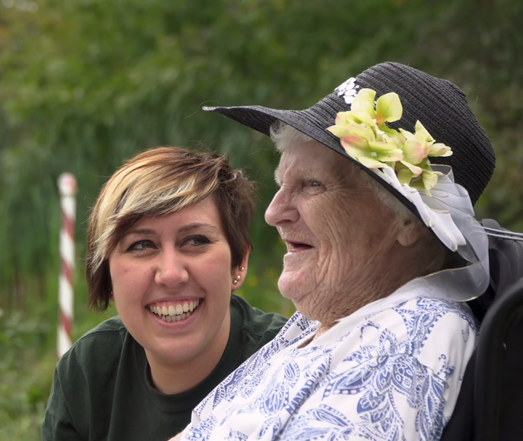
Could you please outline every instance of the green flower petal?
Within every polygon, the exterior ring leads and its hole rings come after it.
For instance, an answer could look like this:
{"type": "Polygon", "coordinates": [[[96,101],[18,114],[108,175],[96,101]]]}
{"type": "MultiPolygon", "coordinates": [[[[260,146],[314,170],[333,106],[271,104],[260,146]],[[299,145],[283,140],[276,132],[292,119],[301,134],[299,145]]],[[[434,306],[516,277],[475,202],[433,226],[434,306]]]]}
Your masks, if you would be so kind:
{"type": "Polygon", "coordinates": [[[407,168],[402,168],[397,174],[398,179],[402,185],[409,185],[412,178],[416,176],[407,168]]]}
{"type": "Polygon", "coordinates": [[[453,153],[450,147],[449,147],[442,143],[436,143],[434,144],[433,144],[429,152],[429,156],[438,157],[444,157],[451,156],[453,153]]]}
{"type": "Polygon", "coordinates": [[[347,133],[345,136],[355,136],[360,137],[370,142],[375,141],[376,137],[375,132],[371,129],[364,125],[358,124],[351,124],[347,126],[346,125],[347,133]]]}
{"type": "Polygon", "coordinates": [[[360,137],[354,136],[346,136],[341,140],[341,144],[344,149],[352,156],[357,156],[364,155],[368,150],[368,142],[364,139],[360,137]]]}
{"type": "Polygon", "coordinates": [[[367,156],[363,156],[358,158],[357,158],[361,164],[362,164],[368,168],[374,169],[375,168],[380,168],[384,167],[385,164],[372,158],[366,157],[367,156]]]}
{"type": "Polygon", "coordinates": [[[338,113],[335,120],[335,125],[343,126],[353,121],[351,114],[351,112],[347,111],[345,112],[338,112],[338,113]]]}
{"type": "Polygon", "coordinates": [[[364,148],[360,148],[356,144],[350,143],[344,143],[343,146],[346,152],[352,157],[362,164],[369,168],[380,168],[385,165],[375,157],[373,157],[373,153],[364,148]]]}
{"type": "Polygon", "coordinates": [[[393,167],[401,183],[409,185],[414,188],[424,190],[430,195],[430,189],[437,185],[439,172],[433,171],[427,156],[449,156],[453,154],[451,148],[441,143],[436,143],[430,134],[420,122],[416,122],[414,133],[401,129],[395,130],[387,126],[385,122],[393,122],[401,119],[403,110],[400,99],[396,93],[385,94],[376,101],[376,111],[374,106],[375,91],[370,89],[361,89],[353,99],[350,111],[337,113],[335,124],[327,129],[341,140],[341,144],[347,153],[356,160],[368,168],[382,168],[387,165],[393,167]]]}
{"type": "Polygon", "coordinates": [[[387,162],[388,163],[392,162],[401,161],[403,157],[403,152],[400,150],[392,150],[394,151],[377,154],[377,159],[383,162],[387,162]]]}
{"type": "Polygon", "coordinates": [[[403,148],[404,156],[404,160],[412,164],[418,164],[426,157],[425,152],[422,146],[418,141],[413,140],[409,140],[405,142],[403,148]]]}
{"type": "Polygon", "coordinates": [[[338,125],[334,125],[329,127],[326,129],[336,136],[341,139],[342,138],[348,135],[348,131],[346,126],[338,125]]]}
{"type": "Polygon", "coordinates": [[[433,173],[440,173],[438,172],[433,172],[429,159],[426,157],[418,164],[417,164],[419,167],[425,171],[427,171],[433,173]]]}
{"type": "Polygon", "coordinates": [[[373,119],[375,114],[374,107],[374,99],[376,94],[375,90],[363,88],[358,93],[351,103],[351,112],[363,112],[372,117],[373,119]]]}
{"type": "Polygon", "coordinates": [[[429,196],[430,196],[430,190],[437,184],[438,180],[438,174],[440,173],[428,171],[424,171],[422,175],[422,177],[423,185],[429,196]]]}
{"type": "Polygon", "coordinates": [[[399,128],[399,132],[404,136],[406,140],[415,140],[415,135],[412,133],[405,130],[401,128],[399,128]]]}
{"type": "Polygon", "coordinates": [[[403,153],[399,148],[398,150],[396,146],[394,143],[390,143],[377,141],[369,141],[369,149],[378,153],[391,153],[396,151],[399,150],[399,154],[403,157],[403,153]]]}
{"type": "Polygon", "coordinates": [[[417,133],[418,131],[424,134],[426,142],[433,142],[435,141],[430,134],[425,128],[420,121],[417,121],[415,125],[415,132],[417,133]]]}
{"type": "Polygon", "coordinates": [[[375,118],[378,125],[382,125],[386,122],[392,122],[401,119],[403,109],[399,97],[396,93],[392,92],[381,96],[377,101],[376,106],[376,113],[375,118]]]}
{"type": "Polygon", "coordinates": [[[352,119],[351,124],[352,122],[358,124],[363,123],[367,125],[372,126],[376,124],[374,118],[374,114],[370,114],[364,111],[360,110],[354,110],[356,111],[352,111],[350,116],[352,119]]]}
{"type": "Polygon", "coordinates": [[[423,171],[424,170],[420,167],[412,164],[404,160],[400,161],[400,162],[412,172],[415,176],[419,176],[423,171]]]}

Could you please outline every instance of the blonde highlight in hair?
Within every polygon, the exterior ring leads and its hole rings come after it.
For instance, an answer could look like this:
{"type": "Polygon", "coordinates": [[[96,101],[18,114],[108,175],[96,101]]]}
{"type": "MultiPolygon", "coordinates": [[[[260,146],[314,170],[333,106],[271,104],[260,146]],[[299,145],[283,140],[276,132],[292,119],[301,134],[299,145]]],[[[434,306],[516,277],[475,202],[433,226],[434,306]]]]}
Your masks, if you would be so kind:
{"type": "Polygon", "coordinates": [[[116,171],[103,187],[89,218],[87,264],[86,270],[89,293],[89,305],[98,309],[103,310],[107,308],[111,293],[111,286],[108,261],[109,256],[129,227],[144,216],[158,216],[173,213],[196,204],[211,196],[215,198],[225,232],[231,248],[231,259],[233,268],[239,266],[248,248],[252,246],[248,234],[254,208],[252,198],[253,184],[244,177],[240,170],[232,170],[226,158],[207,152],[199,152],[187,149],[172,147],[159,147],[141,153],[132,158],[116,171]]]}

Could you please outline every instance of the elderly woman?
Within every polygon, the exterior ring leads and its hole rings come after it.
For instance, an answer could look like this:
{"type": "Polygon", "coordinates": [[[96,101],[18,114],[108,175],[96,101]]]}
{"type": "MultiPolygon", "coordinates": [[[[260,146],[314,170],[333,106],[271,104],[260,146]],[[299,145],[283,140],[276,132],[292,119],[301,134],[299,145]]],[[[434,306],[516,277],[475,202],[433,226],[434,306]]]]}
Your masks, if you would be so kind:
{"type": "Polygon", "coordinates": [[[80,338],[58,363],[42,430],[42,440],[164,440],[183,429],[190,421],[191,410],[222,380],[252,354],[275,336],[286,321],[281,315],[264,313],[230,292],[242,286],[246,274],[250,245],[248,232],[253,211],[252,184],[240,171],[232,169],[226,159],[215,154],[172,147],[150,149],[135,156],[118,169],[103,187],[89,219],[88,234],[87,277],[90,305],[104,311],[113,300],[119,316],[107,320],[80,338]]]}
{"type": "Polygon", "coordinates": [[[465,302],[483,293],[489,281],[486,234],[473,218],[473,206],[491,177],[495,161],[492,146],[467,105],[464,94],[453,84],[397,63],[384,63],[372,67],[346,82],[309,109],[300,111],[271,109],[258,106],[208,108],[271,136],[282,156],[275,174],[279,189],[266,212],[266,221],[277,228],[287,247],[279,285],[282,295],[293,300],[297,310],[276,338],[238,368],[194,410],[191,424],[179,437],[185,440],[356,440],[437,440],[453,411],[465,368],[475,346],[478,333],[473,315],[465,302]]]}

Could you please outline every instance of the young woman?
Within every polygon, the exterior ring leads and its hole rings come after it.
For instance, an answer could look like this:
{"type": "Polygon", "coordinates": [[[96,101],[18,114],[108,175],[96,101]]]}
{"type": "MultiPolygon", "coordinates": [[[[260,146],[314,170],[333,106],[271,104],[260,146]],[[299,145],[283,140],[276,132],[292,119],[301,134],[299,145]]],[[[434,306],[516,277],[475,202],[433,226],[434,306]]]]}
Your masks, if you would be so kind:
{"type": "Polygon", "coordinates": [[[231,293],[242,285],[247,271],[250,242],[248,231],[253,212],[252,185],[239,170],[232,170],[226,159],[215,154],[162,146],[137,155],[117,170],[102,189],[89,220],[88,233],[87,278],[91,306],[104,311],[113,300],[119,315],[104,322],[78,340],[58,363],[42,429],[42,440],[164,440],[183,429],[189,423],[191,411],[216,385],[253,353],[274,337],[286,321],[281,315],[264,313],[231,293]]]}

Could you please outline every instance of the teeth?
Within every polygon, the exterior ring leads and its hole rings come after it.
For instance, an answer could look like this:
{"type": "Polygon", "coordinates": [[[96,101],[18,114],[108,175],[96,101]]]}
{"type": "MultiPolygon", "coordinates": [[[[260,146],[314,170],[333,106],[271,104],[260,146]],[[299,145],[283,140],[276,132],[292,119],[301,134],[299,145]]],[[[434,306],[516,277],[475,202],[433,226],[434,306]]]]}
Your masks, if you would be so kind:
{"type": "Polygon", "coordinates": [[[199,305],[199,300],[195,301],[185,302],[182,304],[179,303],[175,305],[153,305],[149,306],[149,310],[167,322],[176,322],[184,320],[189,317],[192,312],[199,305]]]}

